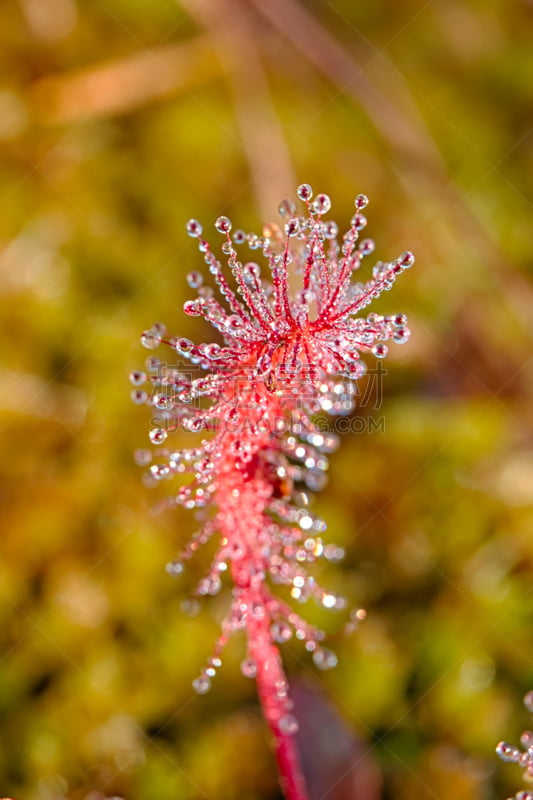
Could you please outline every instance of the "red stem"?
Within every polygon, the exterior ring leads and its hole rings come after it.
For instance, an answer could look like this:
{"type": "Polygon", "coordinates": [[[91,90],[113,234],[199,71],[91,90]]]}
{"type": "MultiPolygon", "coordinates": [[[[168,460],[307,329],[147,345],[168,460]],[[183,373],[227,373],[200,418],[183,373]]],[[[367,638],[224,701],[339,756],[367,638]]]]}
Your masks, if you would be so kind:
{"type": "MultiPolygon", "coordinates": [[[[240,610],[245,614],[248,651],[248,655],[255,666],[255,678],[263,714],[273,736],[281,788],[287,800],[309,800],[295,738],[296,721],[292,714],[292,703],[288,694],[289,686],[284,671],[280,653],[271,631],[272,620],[271,616],[272,598],[264,581],[269,568],[262,547],[260,534],[265,524],[264,507],[271,494],[271,487],[264,485],[260,478],[253,479],[235,467],[230,458],[227,480],[220,485],[217,500],[225,513],[220,516],[222,531],[226,539],[236,545],[242,555],[231,560],[231,571],[240,610]]],[[[257,470],[252,461],[249,466],[251,470],[257,470]]],[[[256,453],[261,448],[257,444],[256,453]]]]}
{"type": "Polygon", "coordinates": [[[280,784],[286,800],[309,800],[307,789],[301,766],[299,753],[297,748],[295,735],[284,733],[276,722],[272,720],[270,712],[272,700],[272,686],[264,671],[259,668],[256,680],[259,698],[263,709],[264,716],[268,724],[274,739],[275,754],[277,762],[280,780],[280,784]]]}
{"type": "Polygon", "coordinates": [[[284,793],[287,800],[309,800],[305,781],[301,767],[299,755],[294,735],[284,734],[274,725],[270,726],[275,739],[275,753],[279,771],[281,788],[284,793]]]}
{"type": "Polygon", "coordinates": [[[280,779],[280,784],[286,800],[310,800],[300,761],[295,734],[285,732],[280,724],[280,713],[284,715],[292,709],[292,704],[287,697],[284,710],[280,709],[280,701],[277,694],[277,686],[283,685],[288,691],[288,683],[283,668],[279,651],[271,639],[268,619],[266,618],[249,626],[255,629],[255,637],[249,644],[251,654],[262,653],[262,658],[255,658],[258,668],[256,678],[257,689],[264,716],[273,736],[275,752],[280,779]]]}

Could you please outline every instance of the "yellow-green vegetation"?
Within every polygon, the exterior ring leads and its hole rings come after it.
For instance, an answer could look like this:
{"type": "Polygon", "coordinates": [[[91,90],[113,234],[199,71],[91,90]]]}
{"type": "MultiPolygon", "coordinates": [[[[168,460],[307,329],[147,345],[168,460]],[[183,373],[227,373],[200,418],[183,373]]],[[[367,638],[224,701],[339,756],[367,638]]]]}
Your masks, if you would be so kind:
{"type": "MultiPolygon", "coordinates": [[[[516,791],[518,775],[495,760],[494,746],[501,737],[514,741],[528,721],[519,699],[533,684],[533,334],[532,235],[533,159],[533,10],[526,0],[407,1],[196,0],[8,0],[0,5],[0,405],[1,456],[0,663],[0,793],[22,800],[89,800],[116,795],[132,800],[271,800],[279,797],[273,760],[251,683],[239,671],[243,642],[232,642],[211,694],[198,698],[190,684],[209,654],[228,598],[211,599],[194,618],[181,610],[203,560],[176,582],[163,569],[195,529],[194,517],[181,510],[155,517],[151,510],[160,494],[145,490],[131,452],[147,444],[148,413],[129,402],[128,372],[143,365],[139,333],[159,319],[179,334],[201,341],[207,333],[200,322],[182,315],[186,272],[202,265],[183,224],[194,216],[208,228],[222,212],[246,228],[276,217],[277,202],[304,180],[333,197],[335,219],[349,221],[358,191],[370,196],[369,234],[377,236],[379,259],[412,249],[418,263],[376,307],[406,312],[413,332],[409,345],[390,352],[380,408],[367,404],[355,416],[384,419],[384,430],[349,433],[332,459],[329,485],[315,501],[329,525],[327,536],[347,550],[346,560],[321,577],[369,615],[357,632],[334,641],[340,664],[324,678],[296,642],[284,648],[291,682],[317,686],[382,774],[384,799],[485,800],[516,791]]],[[[345,619],[310,610],[334,634],[345,619]]],[[[327,800],[351,799],[350,790],[331,791],[327,800]]],[[[175,446],[185,446],[193,435],[179,434],[175,446]]],[[[324,757],[319,750],[306,754],[316,765],[324,757]]],[[[348,752],[343,769],[358,768],[348,752]]]]}

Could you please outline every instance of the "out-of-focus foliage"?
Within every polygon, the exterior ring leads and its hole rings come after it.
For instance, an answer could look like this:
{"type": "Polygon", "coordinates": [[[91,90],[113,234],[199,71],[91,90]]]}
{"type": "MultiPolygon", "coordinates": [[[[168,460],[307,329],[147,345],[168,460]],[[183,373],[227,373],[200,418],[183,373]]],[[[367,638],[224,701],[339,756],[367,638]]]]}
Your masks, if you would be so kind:
{"type": "MultiPolygon", "coordinates": [[[[355,414],[364,420],[332,459],[331,482],[316,503],[348,558],[322,578],[368,612],[368,619],[353,636],[336,641],[340,665],[324,679],[296,644],[285,649],[290,675],[317,683],[383,771],[383,796],[403,800],[496,798],[516,788],[514,771],[496,763],[493,746],[500,737],[514,740],[527,722],[519,698],[533,682],[533,402],[532,202],[533,190],[533,7],[525,0],[370,1],[218,0],[7,0],[0,5],[0,403],[1,454],[0,669],[0,791],[23,800],[60,800],[119,794],[131,800],[264,800],[278,797],[274,767],[251,683],[239,675],[242,641],[233,643],[211,694],[199,699],[190,684],[208,655],[226,599],[211,600],[193,620],[180,607],[202,564],[177,584],[163,568],[194,529],[194,519],[180,511],[157,518],[150,512],[155,497],[143,489],[130,453],[146,443],[147,415],[128,401],[127,372],[143,362],[138,332],[160,318],[175,331],[200,340],[204,329],[181,314],[186,272],[199,261],[182,225],[192,215],[209,225],[222,211],[252,229],[303,179],[334,197],[334,218],[348,222],[353,195],[362,190],[371,197],[369,233],[377,236],[379,258],[413,248],[418,264],[378,306],[409,313],[413,340],[389,358],[381,408],[368,403],[355,414]],[[384,432],[370,431],[368,420],[384,418],[384,432]]],[[[335,613],[324,620],[332,632],[343,627],[335,613]]]]}

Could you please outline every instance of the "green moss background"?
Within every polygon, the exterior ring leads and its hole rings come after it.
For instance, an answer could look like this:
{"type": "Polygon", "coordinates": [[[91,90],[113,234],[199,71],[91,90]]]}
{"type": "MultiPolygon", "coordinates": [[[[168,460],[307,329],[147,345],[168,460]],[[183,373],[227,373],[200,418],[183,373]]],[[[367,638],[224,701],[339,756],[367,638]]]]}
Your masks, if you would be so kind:
{"type": "MultiPolygon", "coordinates": [[[[183,225],[193,215],[209,227],[222,211],[249,230],[274,217],[278,202],[304,180],[331,195],[341,231],[349,222],[354,195],[363,190],[371,199],[369,233],[377,239],[377,257],[390,258],[411,248],[418,262],[379,303],[379,308],[408,312],[414,336],[388,358],[382,407],[360,413],[384,418],[384,432],[348,434],[332,460],[329,485],[315,504],[329,522],[328,536],[346,548],[347,559],[321,576],[369,614],[358,633],[335,640],[340,666],[320,675],[296,645],[285,648],[291,681],[316,687],[382,776],[381,797],[399,800],[492,800],[516,791],[520,774],[496,762],[494,746],[501,737],[515,741],[528,720],[520,696],[533,685],[533,362],[532,207],[533,185],[533,6],[525,0],[339,0],[219,0],[5,0],[0,7],[0,305],[1,556],[0,565],[0,792],[21,800],[88,800],[116,794],[131,800],[273,800],[280,797],[272,757],[251,683],[239,674],[243,641],[233,642],[211,693],[198,699],[190,684],[210,652],[228,596],[211,599],[194,619],[181,610],[200,564],[180,584],[167,577],[163,567],[196,528],[192,513],[152,514],[155,495],[144,488],[131,452],[147,443],[148,414],[129,402],[128,372],[144,362],[139,332],[159,319],[180,334],[201,340],[206,330],[181,314],[187,270],[201,263],[183,225]]],[[[313,800],[351,800],[356,791],[335,785],[328,794],[314,787],[313,800]]],[[[333,634],[343,627],[335,613],[323,620],[333,634]]]]}

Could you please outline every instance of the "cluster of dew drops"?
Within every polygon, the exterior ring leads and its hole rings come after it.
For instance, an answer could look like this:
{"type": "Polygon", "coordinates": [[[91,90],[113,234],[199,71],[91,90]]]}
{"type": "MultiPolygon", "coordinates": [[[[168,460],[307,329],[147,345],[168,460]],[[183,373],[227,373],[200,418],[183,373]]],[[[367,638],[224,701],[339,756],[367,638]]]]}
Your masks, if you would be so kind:
{"type": "MultiPolygon", "coordinates": [[[[195,433],[210,427],[208,423],[225,413],[219,392],[234,367],[238,371],[248,353],[258,354],[255,374],[261,378],[269,373],[277,345],[293,323],[309,318],[309,308],[315,301],[326,310],[323,329],[317,333],[319,373],[310,377],[319,387],[318,402],[300,416],[298,436],[290,432],[278,437],[278,447],[285,461],[275,464],[277,471],[289,468],[291,484],[302,482],[312,491],[318,491],[326,483],[327,453],[336,448],[339,438],[334,434],[324,434],[315,428],[309,413],[347,414],[354,408],[354,383],[367,369],[358,356],[361,349],[382,360],[388,354],[387,339],[402,345],[409,338],[406,315],[382,316],[374,313],[352,320],[353,314],[391,286],[398,275],[413,264],[415,258],[409,251],[390,263],[377,262],[370,282],[350,284],[350,275],[359,268],[362,259],[374,252],[374,241],[359,237],[367,222],[362,212],[369,200],[364,194],[355,198],[356,211],[341,246],[337,243],[338,225],[320,218],[332,208],[329,195],[314,195],[309,184],[301,184],[296,195],[307,207],[308,217],[296,217],[296,204],[285,199],[278,210],[285,219],[286,250],[279,254],[280,230],[267,225],[262,235],[233,231],[229,218],[220,216],[214,226],[226,238],[221,247],[237,285],[238,299],[226,281],[221,265],[202,236],[202,225],[194,219],[187,223],[187,233],[198,241],[198,247],[230,310],[226,310],[214,297],[214,289],[205,285],[201,272],[193,271],[187,275],[187,283],[199,296],[184,303],[185,314],[203,317],[224,336],[224,346],[213,342],[196,345],[187,338],[170,336],[161,322],[143,333],[140,342],[149,351],[165,344],[208,375],[198,378],[166,366],[153,355],[146,360],[147,372],[131,372],[132,401],[154,407],[167,424],[153,426],[148,435],[153,446],[162,447],[174,425],[195,433]],[[259,264],[237,262],[235,246],[244,244],[263,253],[269,263],[272,281],[261,279],[259,264]],[[287,265],[292,262],[296,272],[304,275],[305,290],[288,295],[287,265]],[[299,240],[310,249],[317,272],[305,274],[310,251],[289,250],[289,239],[299,240]],[[214,401],[207,410],[199,411],[191,400],[204,396],[214,401]]],[[[151,464],[153,455],[149,449],[136,450],[135,461],[148,469],[145,478],[148,485],[186,471],[196,475],[196,488],[182,487],[173,502],[190,509],[208,506],[213,488],[211,441],[203,441],[200,447],[168,453],[168,463],[151,464]]],[[[335,545],[323,545],[321,538],[309,535],[326,527],[307,510],[273,498],[267,510],[273,515],[272,527],[285,545],[292,529],[297,563],[321,556],[336,562],[344,552],[335,545]],[[299,545],[301,532],[308,531],[306,540],[299,545]]],[[[272,640],[285,643],[295,630],[321,670],[336,666],[337,655],[319,644],[324,635],[275,598],[271,597],[272,640]]],[[[193,684],[197,693],[204,694],[221,663],[220,655],[230,632],[243,627],[237,597],[223,626],[223,633],[206,668],[193,684]]],[[[290,585],[292,598],[303,603],[311,591],[325,608],[343,608],[345,600],[325,591],[297,567],[289,570],[290,585]]],[[[216,517],[194,536],[180,559],[166,566],[170,575],[180,575],[184,564],[216,529],[216,517]]],[[[222,586],[216,563],[208,576],[199,584],[197,595],[217,594],[222,586]]],[[[364,608],[352,612],[345,632],[355,630],[365,617],[364,608]]],[[[240,667],[246,677],[255,678],[257,666],[248,656],[240,667]]],[[[294,351],[283,365],[286,375],[299,366],[294,351]]],[[[185,601],[185,613],[196,613],[195,600],[185,601]]]]}
{"type": "MultiPolygon", "coordinates": [[[[166,424],[153,426],[148,435],[153,446],[163,445],[171,431],[180,427],[193,432],[206,429],[216,415],[194,409],[193,399],[203,397],[216,398],[230,370],[241,365],[247,354],[256,356],[255,375],[261,377],[267,374],[279,350],[276,338],[287,333],[288,317],[298,318],[309,313],[309,306],[320,297],[327,311],[326,329],[316,333],[319,350],[317,359],[308,361],[314,371],[317,365],[330,376],[319,384],[317,412],[322,410],[329,414],[346,414],[353,410],[356,391],[352,382],[364,376],[367,367],[360,357],[361,349],[381,360],[388,355],[387,339],[401,345],[408,341],[410,334],[405,314],[384,316],[370,312],[366,318],[352,318],[354,305],[362,308],[391,286],[398,275],[414,263],[414,256],[408,251],[391,263],[376,263],[371,281],[350,283],[350,275],[359,268],[363,258],[374,251],[374,240],[359,237],[368,222],[362,212],[369,199],[360,193],[355,199],[356,212],[340,246],[337,241],[338,227],[334,221],[321,221],[331,208],[329,195],[319,194],[312,201],[313,191],[307,183],[298,186],[297,197],[307,206],[308,216],[294,217],[297,209],[293,200],[284,200],[279,209],[280,216],[289,218],[285,226],[287,250],[285,254],[276,253],[274,243],[281,232],[274,226],[265,226],[262,236],[237,230],[231,237],[232,223],[226,216],[219,217],[215,224],[216,230],[227,238],[221,249],[228,257],[228,265],[237,283],[237,295],[229,287],[221,265],[202,236],[203,228],[196,219],[187,223],[188,234],[195,239],[221,294],[230,308],[227,312],[214,297],[214,288],[205,285],[201,272],[193,271],[186,276],[189,286],[197,291],[197,299],[185,301],[184,312],[191,316],[202,316],[224,336],[225,345],[212,342],[196,345],[187,338],[167,335],[165,324],[157,323],[142,334],[141,343],[149,350],[155,350],[163,343],[171,346],[178,355],[209,374],[199,378],[173,370],[166,371],[160,359],[151,355],[146,362],[147,370],[130,373],[132,402],[154,406],[166,424]],[[307,275],[307,287],[290,298],[290,307],[284,315],[278,287],[287,283],[286,267],[293,261],[293,253],[287,246],[292,237],[311,247],[311,255],[318,266],[316,274],[307,275]],[[237,260],[235,246],[245,244],[252,250],[261,250],[268,261],[272,275],[272,282],[262,279],[259,265],[254,262],[242,264],[237,260]],[[335,375],[349,379],[343,382],[335,381],[335,375]],[[329,243],[329,251],[326,255],[325,243],[329,243]]],[[[147,483],[171,477],[173,470],[166,465],[152,465],[147,476],[147,483]]],[[[282,364],[287,374],[302,366],[296,357],[296,346],[282,364]]],[[[307,259],[304,251],[294,253],[293,269],[301,274],[307,259]]],[[[136,452],[136,462],[145,467],[151,463],[151,451],[144,449],[136,452]]]]}
{"type": "MultiPolygon", "coordinates": [[[[533,731],[527,730],[522,733],[520,741],[523,750],[503,741],[498,744],[496,750],[499,757],[504,761],[514,763],[521,767],[524,771],[523,777],[526,782],[533,783],[533,731]]],[[[533,800],[533,790],[521,789],[510,800],[533,800]]],[[[533,689],[526,694],[524,701],[524,706],[529,713],[533,714],[533,689]]]]}

